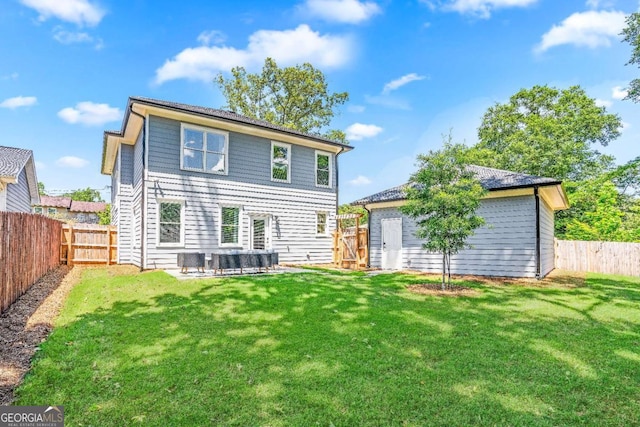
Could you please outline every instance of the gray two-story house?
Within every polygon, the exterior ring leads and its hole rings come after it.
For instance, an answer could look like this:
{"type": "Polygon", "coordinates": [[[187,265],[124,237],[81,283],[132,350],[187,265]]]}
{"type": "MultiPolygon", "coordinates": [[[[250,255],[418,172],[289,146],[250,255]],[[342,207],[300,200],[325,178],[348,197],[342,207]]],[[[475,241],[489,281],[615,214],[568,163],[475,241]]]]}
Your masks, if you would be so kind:
{"type": "Polygon", "coordinates": [[[223,249],[272,249],[278,252],[281,263],[326,263],[332,260],[332,241],[330,231],[334,228],[338,188],[338,155],[353,148],[348,145],[296,131],[222,110],[137,97],[130,97],[121,130],[104,132],[102,172],[112,177],[112,222],[118,229],[118,262],[148,268],[175,268],[177,252],[210,252],[223,249]]]}
{"type": "Polygon", "coordinates": [[[27,213],[31,212],[31,205],[40,202],[36,172],[33,152],[30,150],[12,147],[0,146],[0,211],[17,212],[27,213]]]}

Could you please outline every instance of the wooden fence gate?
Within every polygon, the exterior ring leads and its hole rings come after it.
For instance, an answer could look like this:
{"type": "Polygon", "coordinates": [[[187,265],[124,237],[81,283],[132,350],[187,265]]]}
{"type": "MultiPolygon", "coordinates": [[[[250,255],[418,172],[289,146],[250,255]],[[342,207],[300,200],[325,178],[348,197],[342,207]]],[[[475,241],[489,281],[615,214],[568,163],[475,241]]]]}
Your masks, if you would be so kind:
{"type": "Polygon", "coordinates": [[[368,253],[368,229],[360,226],[359,222],[362,214],[343,214],[336,217],[338,222],[337,227],[333,234],[333,263],[336,267],[341,268],[359,269],[367,267],[368,253]],[[343,220],[355,220],[355,225],[350,227],[343,227],[343,220]]]}
{"type": "Polygon", "coordinates": [[[62,235],[60,253],[60,260],[71,266],[75,264],[104,264],[109,265],[117,262],[117,232],[114,226],[87,225],[81,224],[71,225],[65,224],[62,228],[62,235]]]}

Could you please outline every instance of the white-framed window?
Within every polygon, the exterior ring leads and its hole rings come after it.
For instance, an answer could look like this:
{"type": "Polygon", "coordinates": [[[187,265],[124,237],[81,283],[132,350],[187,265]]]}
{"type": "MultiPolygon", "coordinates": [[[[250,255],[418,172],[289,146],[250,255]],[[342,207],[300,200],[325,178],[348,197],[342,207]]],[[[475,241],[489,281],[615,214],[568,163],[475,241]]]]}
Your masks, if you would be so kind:
{"type": "Polygon", "coordinates": [[[220,246],[241,247],[241,207],[236,205],[222,205],[220,208],[220,237],[219,242],[220,246]]]}
{"type": "Polygon", "coordinates": [[[158,199],[157,202],[157,246],[168,246],[172,247],[184,245],[184,232],[185,204],[184,200],[174,199],[158,199]]]}
{"type": "Polygon", "coordinates": [[[278,142],[272,141],[271,150],[271,181],[290,183],[291,173],[291,145],[278,142]]]}
{"type": "Polygon", "coordinates": [[[41,215],[43,214],[43,210],[42,207],[41,207],[37,206],[39,207],[34,207],[34,212],[35,214],[39,214],[41,215]]]}
{"type": "Polygon", "coordinates": [[[315,151],[315,171],[316,187],[322,187],[331,188],[332,180],[332,163],[331,161],[332,157],[330,153],[319,151],[315,151]]]}
{"type": "Polygon", "coordinates": [[[327,236],[328,234],[328,216],[327,212],[316,212],[316,234],[319,236],[327,236]]]}
{"type": "Polygon", "coordinates": [[[47,210],[47,215],[56,215],[57,213],[57,209],[52,207],[49,207],[47,210]]]}
{"type": "Polygon", "coordinates": [[[207,173],[228,175],[228,156],[229,138],[227,132],[191,125],[183,124],[181,126],[181,169],[188,170],[198,171],[207,173]]]}

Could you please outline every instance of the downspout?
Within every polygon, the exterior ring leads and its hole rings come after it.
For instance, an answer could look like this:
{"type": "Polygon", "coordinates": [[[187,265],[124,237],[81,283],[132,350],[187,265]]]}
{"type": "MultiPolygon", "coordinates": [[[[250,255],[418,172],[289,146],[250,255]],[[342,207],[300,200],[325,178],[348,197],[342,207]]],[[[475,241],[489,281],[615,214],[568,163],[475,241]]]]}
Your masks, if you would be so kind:
{"type": "Polygon", "coordinates": [[[539,280],[541,277],[541,259],[540,224],[540,210],[539,187],[537,186],[534,187],[535,209],[535,213],[536,245],[536,253],[535,257],[536,265],[536,269],[535,278],[539,280]]]}
{"type": "Polygon", "coordinates": [[[336,206],[335,213],[337,216],[339,209],[339,173],[338,160],[338,156],[344,152],[345,151],[345,147],[341,147],[340,151],[336,154],[335,166],[336,184],[336,206]]]}
{"type": "Polygon", "coordinates": [[[370,246],[371,238],[370,240],[371,234],[371,210],[367,209],[366,205],[362,205],[363,209],[367,212],[368,216],[367,226],[367,243],[368,247],[367,252],[367,268],[371,268],[370,261],[370,246]]]}
{"type": "Polygon", "coordinates": [[[145,217],[145,173],[146,169],[145,160],[145,154],[146,146],[145,148],[146,134],[146,117],[138,113],[133,110],[133,103],[130,107],[130,112],[143,120],[142,133],[142,153],[141,196],[140,201],[141,199],[140,219],[141,223],[140,227],[140,271],[144,270],[144,239],[146,234],[144,221],[145,217]]]}

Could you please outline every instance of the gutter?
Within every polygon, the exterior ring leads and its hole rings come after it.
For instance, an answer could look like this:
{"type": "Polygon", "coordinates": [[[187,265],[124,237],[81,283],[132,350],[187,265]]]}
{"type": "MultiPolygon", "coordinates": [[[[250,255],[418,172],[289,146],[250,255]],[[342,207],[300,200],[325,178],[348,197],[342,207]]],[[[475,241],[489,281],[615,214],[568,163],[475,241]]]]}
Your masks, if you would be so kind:
{"type": "Polygon", "coordinates": [[[535,278],[539,280],[541,279],[541,249],[540,226],[540,203],[539,190],[538,186],[534,186],[535,210],[535,216],[536,246],[535,259],[536,265],[536,269],[535,278]]]}
{"type": "Polygon", "coordinates": [[[145,176],[146,167],[145,160],[145,154],[146,148],[145,144],[147,135],[146,134],[146,117],[138,113],[133,110],[133,105],[131,102],[130,107],[130,113],[142,118],[143,121],[142,132],[143,133],[141,142],[142,144],[142,153],[141,196],[140,201],[141,199],[140,219],[141,223],[140,238],[141,239],[140,246],[140,271],[143,272],[145,263],[144,257],[145,237],[146,233],[145,226],[145,176]]]}

